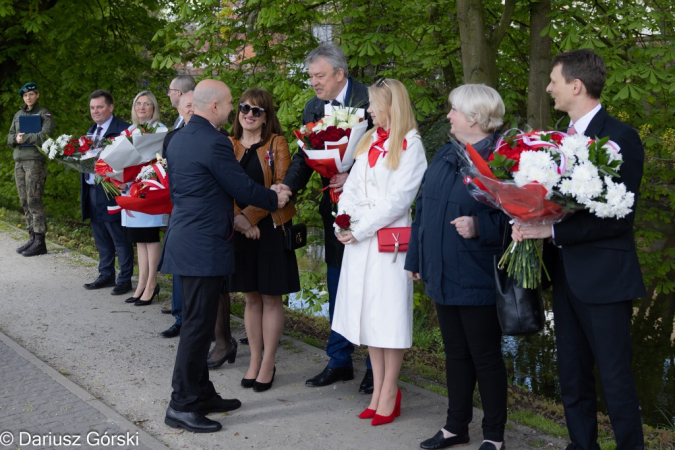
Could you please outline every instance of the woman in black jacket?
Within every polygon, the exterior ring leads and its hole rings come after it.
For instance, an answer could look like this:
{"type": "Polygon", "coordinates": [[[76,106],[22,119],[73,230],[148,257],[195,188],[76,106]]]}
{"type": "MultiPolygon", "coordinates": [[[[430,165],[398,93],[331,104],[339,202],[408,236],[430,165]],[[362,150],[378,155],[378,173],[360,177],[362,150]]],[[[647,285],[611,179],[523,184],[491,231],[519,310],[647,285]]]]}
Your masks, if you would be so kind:
{"type": "MultiPolygon", "coordinates": [[[[461,169],[464,163],[458,153],[464,150],[452,140],[437,152],[426,173],[416,204],[416,214],[405,266],[414,280],[422,279],[426,285],[426,292],[435,302],[446,355],[446,375],[449,401],[446,424],[435,436],[422,442],[420,447],[426,449],[440,449],[469,443],[468,426],[472,419],[472,395],[477,381],[485,414],[482,425],[484,441],[479,450],[502,450],[505,421],[507,383],[505,367],[501,352],[501,331],[496,312],[493,258],[501,252],[504,232],[508,219],[504,214],[473,199],[462,181],[461,169]]],[[[495,90],[484,85],[464,85],[453,90],[449,97],[452,108],[448,115],[452,133],[463,146],[470,142],[485,160],[493,150],[498,137],[496,130],[502,125],[505,109],[502,99],[495,90]]]]}

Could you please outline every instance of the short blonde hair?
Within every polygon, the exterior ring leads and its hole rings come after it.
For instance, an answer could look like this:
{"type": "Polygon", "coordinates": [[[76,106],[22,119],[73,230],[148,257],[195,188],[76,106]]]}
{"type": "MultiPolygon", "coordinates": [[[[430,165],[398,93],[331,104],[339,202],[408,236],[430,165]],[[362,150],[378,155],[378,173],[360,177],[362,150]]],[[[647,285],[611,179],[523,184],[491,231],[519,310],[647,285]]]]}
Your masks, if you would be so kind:
{"type": "Polygon", "coordinates": [[[153,114],[151,119],[148,123],[153,124],[159,122],[159,106],[158,102],[153,94],[149,91],[140,91],[136,96],[133,101],[131,111],[132,123],[135,125],[139,125],[139,120],[136,114],[135,109],[135,104],[138,99],[143,96],[147,96],[150,100],[153,105],[153,114]]]}
{"type": "MultiPolygon", "coordinates": [[[[405,87],[400,81],[393,79],[385,79],[368,87],[369,100],[371,107],[375,110],[378,117],[386,117],[388,122],[390,131],[389,146],[385,162],[389,169],[394,170],[398,168],[403,149],[405,135],[412,130],[417,130],[417,125],[409,95],[405,87]]],[[[359,143],[355,153],[355,157],[360,154],[368,151],[372,143],[372,135],[376,132],[376,128],[367,131],[359,143]]]]}
{"type": "Polygon", "coordinates": [[[449,101],[453,107],[464,115],[469,122],[477,124],[484,133],[491,133],[497,130],[503,123],[503,119],[505,112],[504,102],[498,92],[494,89],[483,84],[467,84],[458,87],[452,90],[449,96],[449,101]]]}

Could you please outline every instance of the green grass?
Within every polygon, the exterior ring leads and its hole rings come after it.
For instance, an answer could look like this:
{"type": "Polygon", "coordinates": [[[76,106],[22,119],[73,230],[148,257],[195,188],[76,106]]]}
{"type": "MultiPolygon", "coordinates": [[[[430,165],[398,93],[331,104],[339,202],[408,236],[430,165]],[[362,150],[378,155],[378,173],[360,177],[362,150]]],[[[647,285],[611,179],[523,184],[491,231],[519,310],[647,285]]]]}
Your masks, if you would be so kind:
{"type": "Polygon", "coordinates": [[[562,426],[551,420],[537,413],[527,410],[519,410],[517,411],[509,411],[508,415],[509,419],[531,427],[550,435],[566,439],[568,435],[566,427],[562,426]]]}

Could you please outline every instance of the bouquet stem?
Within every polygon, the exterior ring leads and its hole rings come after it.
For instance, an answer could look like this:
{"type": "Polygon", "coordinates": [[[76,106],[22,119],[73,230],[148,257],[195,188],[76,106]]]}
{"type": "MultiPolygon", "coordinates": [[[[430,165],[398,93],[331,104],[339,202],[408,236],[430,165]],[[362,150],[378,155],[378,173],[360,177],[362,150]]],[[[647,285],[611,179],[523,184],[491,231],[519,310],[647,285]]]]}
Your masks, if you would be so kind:
{"type": "Polygon", "coordinates": [[[550,282],[550,277],[543,262],[542,255],[540,250],[541,240],[535,240],[527,239],[519,243],[512,241],[500,259],[497,267],[502,271],[506,266],[507,274],[518,282],[518,284],[527,289],[536,289],[541,283],[541,269],[543,268],[547,278],[550,282]]]}
{"type": "Polygon", "coordinates": [[[111,199],[117,196],[121,195],[121,192],[112,182],[108,181],[100,181],[100,183],[106,194],[107,199],[111,199]]]}

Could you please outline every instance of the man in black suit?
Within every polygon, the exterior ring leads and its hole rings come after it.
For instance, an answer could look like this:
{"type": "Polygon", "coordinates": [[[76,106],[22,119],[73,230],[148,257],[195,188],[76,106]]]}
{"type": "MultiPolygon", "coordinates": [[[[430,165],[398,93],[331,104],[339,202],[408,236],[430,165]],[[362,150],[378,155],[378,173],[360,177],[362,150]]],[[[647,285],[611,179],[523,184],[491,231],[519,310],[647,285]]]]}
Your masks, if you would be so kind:
{"type": "MultiPolygon", "coordinates": [[[[132,289],[131,278],[133,271],[134,252],[131,244],[125,241],[121,224],[121,213],[108,214],[107,206],[117,206],[114,199],[108,199],[104,190],[101,185],[94,182],[94,174],[85,173],[81,174],[81,207],[82,219],[90,219],[93,235],[99,254],[99,275],[95,281],[84,285],[86,289],[97,289],[113,286],[112,295],[123,295],[132,289]],[[117,253],[120,272],[116,283],[114,260],[117,253]]],[[[114,106],[112,94],[105,90],[96,90],[90,96],[90,114],[95,123],[88,129],[88,134],[92,134],[94,142],[118,136],[131,125],[118,119],[113,114],[114,106]]]]}
{"type": "MultiPolygon", "coordinates": [[[[567,426],[571,440],[568,450],[597,450],[597,396],[593,368],[596,363],[618,450],[644,449],[643,435],[636,388],[631,370],[632,346],[630,335],[633,299],[646,295],[637,256],[633,232],[635,205],[632,213],[621,219],[599,218],[586,210],[577,212],[558,224],[550,225],[514,227],[513,238],[517,241],[527,238],[552,238],[552,242],[545,249],[553,270],[553,306],[561,396],[565,410],[567,426]]],[[[562,53],[553,59],[551,81],[547,89],[554,100],[556,109],[567,113],[571,119],[569,132],[583,134],[591,138],[608,137],[620,146],[624,162],[620,169],[621,181],[637,197],[643,172],[644,152],[638,133],[631,127],[610,116],[600,104],[600,97],[605,81],[605,67],[601,58],[589,49],[562,53]]]]}
{"type": "MultiPolygon", "coordinates": [[[[323,44],[309,53],[305,61],[312,86],[317,95],[307,102],[303,111],[303,124],[317,121],[324,117],[324,106],[328,104],[357,107],[367,110],[369,106],[367,87],[348,76],[348,67],[345,55],[339,47],[331,44],[323,44]]],[[[329,315],[332,324],[334,308],[344,249],[344,245],[338,242],[333,227],[334,218],[333,213],[337,208],[332,202],[327,188],[320,201],[319,210],[324,227],[325,239],[325,258],[327,265],[327,288],[329,296],[329,315]]],[[[353,345],[338,333],[331,331],[326,350],[330,359],[326,367],[321,373],[306,381],[307,386],[317,387],[329,385],[339,381],[346,381],[354,378],[351,355],[354,350],[353,345]]],[[[304,188],[313,173],[313,169],[307,165],[302,151],[298,151],[294,156],[282,186],[287,186],[294,194],[304,188]]],[[[340,192],[348,176],[346,172],[335,175],[330,179],[322,177],[322,186],[333,188],[340,192]]],[[[360,393],[373,393],[373,378],[369,357],[366,362],[367,370],[359,389],[360,393]]]]}
{"type": "Polygon", "coordinates": [[[273,211],[286,204],[290,196],[289,192],[279,189],[279,194],[256,183],[247,176],[235,158],[230,140],[217,129],[225,124],[232,108],[230,91],[224,83],[214,80],[202,80],[193,93],[195,113],[187,125],[173,137],[167,150],[169,180],[173,209],[160,265],[162,272],[180,276],[183,288],[183,321],[172,381],[173,393],[164,421],[167,425],[195,432],[215,432],[222,428],[221,424],[205,417],[208,413],[232,411],[241,405],[240,400],[224,400],[216,393],[208,373],[207,356],[216,320],[220,291],[227,275],[234,273],[235,265],[232,243],[234,210],[234,200],[273,211]]]}

